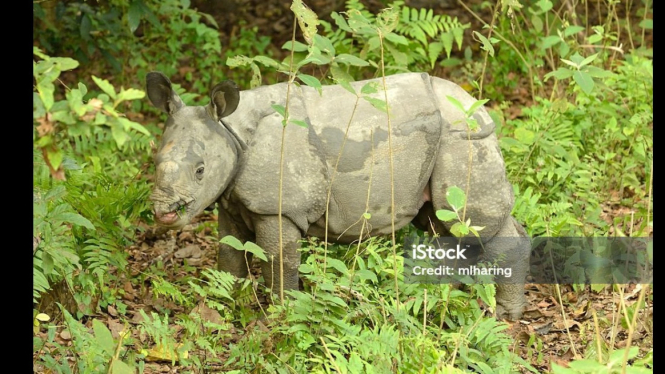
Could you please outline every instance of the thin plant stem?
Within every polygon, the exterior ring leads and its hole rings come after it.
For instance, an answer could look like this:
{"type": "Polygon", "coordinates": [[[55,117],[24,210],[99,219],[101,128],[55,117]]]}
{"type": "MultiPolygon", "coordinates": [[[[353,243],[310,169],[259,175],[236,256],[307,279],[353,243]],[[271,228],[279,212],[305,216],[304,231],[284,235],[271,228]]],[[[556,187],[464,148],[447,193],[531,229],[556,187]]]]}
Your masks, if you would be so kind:
{"type": "Polygon", "coordinates": [[[295,76],[293,71],[294,49],[296,30],[297,25],[296,18],[298,17],[294,17],[293,25],[291,49],[289,65],[289,79],[287,85],[287,91],[285,105],[285,110],[284,123],[282,129],[280,152],[279,186],[278,205],[279,246],[279,256],[280,264],[279,268],[280,284],[280,288],[279,292],[280,298],[280,303],[284,303],[284,278],[283,243],[283,233],[282,210],[283,176],[284,156],[285,134],[289,116],[289,110],[290,88],[295,76]]]}

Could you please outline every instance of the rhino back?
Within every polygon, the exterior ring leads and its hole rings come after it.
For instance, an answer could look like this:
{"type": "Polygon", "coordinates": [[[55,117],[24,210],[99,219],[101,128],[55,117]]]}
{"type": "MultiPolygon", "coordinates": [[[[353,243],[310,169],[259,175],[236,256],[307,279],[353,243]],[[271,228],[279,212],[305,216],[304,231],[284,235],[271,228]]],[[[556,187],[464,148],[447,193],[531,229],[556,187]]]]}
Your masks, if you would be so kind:
{"type": "MultiPolygon", "coordinates": [[[[322,95],[308,87],[303,87],[303,98],[312,127],[320,139],[326,162],[331,173],[335,168],[340,151],[343,147],[332,189],[332,195],[329,211],[329,232],[338,235],[343,233],[350,238],[359,235],[361,218],[367,207],[372,216],[369,222],[375,234],[385,234],[391,231],[391,195],[390,150],[388,138],[388,118],[385,112],[377,109],[364,99],[356,100],[356,96],[339,86],[324,86],[322,95]]],[[[427,185],[438,151],[442,132],[443,122],[431,88],[430,76],[420,73],[407,73],[386,77],[386,83],[392,130],[392,149],[394,172],[396,227],[401,227],[409,223],[417,213],[423,202],[423,192],[427,185]]],[[[323,218],[309,231],[314,235],[320,235],[325,225],[323,218]]],[[[352,82],[357,93],[368,81],[352,82]]],[[[384,101],[384,92],[380,90],[370,97],[384,101]]],[[[382,79],[374,79],[378,84],[382,88],[382,79]]]]}

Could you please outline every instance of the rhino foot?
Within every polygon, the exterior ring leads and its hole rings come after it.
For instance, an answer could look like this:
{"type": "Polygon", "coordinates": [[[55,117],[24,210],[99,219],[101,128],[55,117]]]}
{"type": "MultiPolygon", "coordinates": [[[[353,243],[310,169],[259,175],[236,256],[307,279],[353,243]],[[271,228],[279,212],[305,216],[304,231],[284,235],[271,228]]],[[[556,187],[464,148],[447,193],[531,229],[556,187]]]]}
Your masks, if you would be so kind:
{"type": "Polygon", "coordinates": [[[496,309],[496,318],[501,319],[515,321],[521,318],[524,309],[527,304],[526,298],[523,291],[523,284],[501,284],[497,286],[497,291],[496,300],[497,304],[496,309]]]}

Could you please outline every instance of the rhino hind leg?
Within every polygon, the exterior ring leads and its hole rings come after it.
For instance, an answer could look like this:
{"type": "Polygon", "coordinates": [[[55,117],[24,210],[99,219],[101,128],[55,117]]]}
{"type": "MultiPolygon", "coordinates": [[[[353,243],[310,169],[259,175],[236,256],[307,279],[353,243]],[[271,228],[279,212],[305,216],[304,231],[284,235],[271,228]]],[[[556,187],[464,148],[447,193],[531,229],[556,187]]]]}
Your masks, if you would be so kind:
{"type": "MultiPolygon", "coordinates": [[[[279,241],[279,220],[277,215],[270,216],[257,216],[253,221],[256,234],[256,242],[264,251],[269,261],[261,263],[261,270],[267,287],[272,290],[273,294],[279,295],[280,291],[280,264],[279,241]]],[[[298,268],[300,264],[300,245],[299,241],[302,237],[301,230],[289,219],[283,216],[282,221],[282,229],[283,247],[282,256],[283,270],[284,290],[298,290],[299,284],[298,268]]]]}
{"type": "MultiPolygon", "coordinates": [[[[484,227],[479,232],[483,247],[482,260],[496,263],[498,267],[510,267],[512,273],[510,279],[497,283],[497,317],[502,318],[515,319],[519,318],[526,303],[524,292],[524,285],[529,266],[530,244],[527,234],[518,222],[510,215],[514,201],[512,187],[506,177],[504,161],[495,135],[491,134],[485,138],[469,140],[461,137],[451,136],[444,139],[443,150],[438,156],[430,181],[432,205],[429,212],[422,212],[430,221],[437,222],[436,227],[442,236],[448,236],[454,221],[443,223],[436,218],[435,211],[441,209],[453,210],[447,201],[446,193],[450,187],[455,186],[465,191],[467,196],[465,220],[470,219],[470,225],[484,227]],[[467,179],[471,183],[467,187],[467,179]]],[[[425,218],[421,216],[418,221],[423,222],[425,218]]],[[[471,233],[467,238],[474,238],[471,233]]]]}
{"type": "Polygon", "coordinates": [[[496,286],[497,290],[496,297],[497,306],[496,311],[497,317],[515,321],[520,318],[527,303],[524,291],[524,285],[529,267],[531,243],[525,230],[512,216],[508,216],[500,230],[495,237],[484,245],[483,261],[497,262],[500,266],[510,266],[512,272],[510,281],[497,282],[496,286]]]}

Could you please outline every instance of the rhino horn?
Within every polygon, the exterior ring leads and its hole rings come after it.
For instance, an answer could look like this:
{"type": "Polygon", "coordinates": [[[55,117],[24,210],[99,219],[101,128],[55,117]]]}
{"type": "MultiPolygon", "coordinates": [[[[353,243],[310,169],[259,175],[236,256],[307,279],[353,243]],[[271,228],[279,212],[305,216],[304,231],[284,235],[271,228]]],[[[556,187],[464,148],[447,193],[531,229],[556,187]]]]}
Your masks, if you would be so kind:
{"type": "Polygon", "coordinates": [[[152,72],[149,72],[146,77],[146,91],[151,102],[154,106],[171,115],[184,106],[184,103],[173,89],[170,81],[163,73],[156,71],[152,72]]]}

